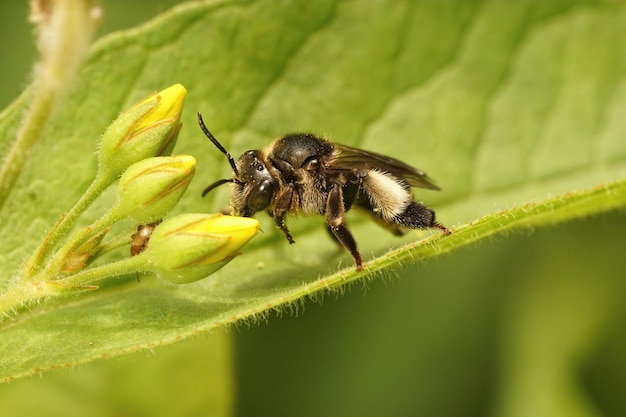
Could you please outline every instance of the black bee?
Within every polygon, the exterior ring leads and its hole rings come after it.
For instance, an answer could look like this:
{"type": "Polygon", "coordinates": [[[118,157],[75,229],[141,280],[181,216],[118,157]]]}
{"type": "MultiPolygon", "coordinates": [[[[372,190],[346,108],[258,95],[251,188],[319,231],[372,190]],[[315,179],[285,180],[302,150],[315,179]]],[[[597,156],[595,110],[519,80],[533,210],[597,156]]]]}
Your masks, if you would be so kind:
{"type": "Polygon", "coordinates": [[[233,183],[231,206],[233,215],[251,217],[257,212],[266,210],[290,243],[294,243],[285,221],[286,214],[301,210],[305,213],[325,215],[327,228],[335,239],[352,254],[357,270],[362,270],[362,259],[355,240],[345,223],[345,214],[353,205],[370,214],[375,221],[396,235],[403,235],[403,229],[438,228],[448,235],[451,231],[435,221],[435,212],[413,199],[410,187],[419,187],[434,190],[440,190],[425,173],[398,160],[380,154],[330,142],[309,133],[288,134],[274,141],[265,150],[248,150],[236,162],[205,126],[202,117],[198,112],[198,122],[203,132],[227,158],[234,173],[234,178],[221,179],[204,189],[203,196],[218,186],[227,183],[233,183]]]}

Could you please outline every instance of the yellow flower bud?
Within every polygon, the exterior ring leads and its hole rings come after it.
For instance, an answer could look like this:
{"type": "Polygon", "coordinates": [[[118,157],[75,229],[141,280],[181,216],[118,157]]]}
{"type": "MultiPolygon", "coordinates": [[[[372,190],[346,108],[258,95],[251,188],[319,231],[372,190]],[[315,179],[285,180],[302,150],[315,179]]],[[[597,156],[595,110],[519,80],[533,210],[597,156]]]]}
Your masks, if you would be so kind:
{"type": "Polygon", "coordinates": [[[128,216],[141,223],[149,223],[159,220],[176,205],[184,193],[195,172],[196,159],[188,155],[178,155],[165,157],[156,157],[145,159],[134,164],[127,169],[120,178],[118,189],[118,200],[116,204],[116,209],[120,216],[128,216]]]}
{"type": "Polygon", "coordinates": [[[260,226],[256,219],[215,214],[184,214],[165,220],[155,228],[150,239],[150,243],[141,256],[147,256],[150,269],[166,280],[179,284],[194,282],[206,277],[221,268],[238,254],[238,250],[257,234],[260,226]]]}
{"type": "Polygon", "coordinates": [[[99,175],[105,175],[111,178],[116,178],[135,162],[151,157],[164,155],[172,151],[180,128],[180,117],[187,90],[180,84],[176,84],[166,89],[151,95],[124,112],[111,124],[102,137],[99,153],[99,175]]]}

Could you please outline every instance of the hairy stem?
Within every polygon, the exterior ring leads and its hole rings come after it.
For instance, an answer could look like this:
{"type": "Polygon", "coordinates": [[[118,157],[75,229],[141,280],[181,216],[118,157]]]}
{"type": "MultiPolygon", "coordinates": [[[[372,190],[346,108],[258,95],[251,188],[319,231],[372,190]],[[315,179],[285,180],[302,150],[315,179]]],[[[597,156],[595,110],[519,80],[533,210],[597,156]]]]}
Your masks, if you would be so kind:
{"type": "Polygon", "coordinates": [[[5,203],[28,157],[29,151],[41,137],[41,132],[54,106],[60,99],[70,83],[87,53],[91,38],[99,19],[99,11],[92,0],[51,0],[47,2],[32,1],[31,20],[36,26],[38,37],[38,45],[41,55],[41,61],[35,66],[33,83],[34,91],[32,102],[14,142],[5,159],[0,166],[0,208],[5,203]]]}
{"type": "Polygon", "coordinates": [[[24,267],[22,277],[33,277],[42,268],[43,264],[49,257],[60,241],[64,237],[68,234],[78,218],[89,206],[112,182],[111,178],[102,175],[98,175],[78,201],[67,214],[64,215],[45,238],[24,267]]]}

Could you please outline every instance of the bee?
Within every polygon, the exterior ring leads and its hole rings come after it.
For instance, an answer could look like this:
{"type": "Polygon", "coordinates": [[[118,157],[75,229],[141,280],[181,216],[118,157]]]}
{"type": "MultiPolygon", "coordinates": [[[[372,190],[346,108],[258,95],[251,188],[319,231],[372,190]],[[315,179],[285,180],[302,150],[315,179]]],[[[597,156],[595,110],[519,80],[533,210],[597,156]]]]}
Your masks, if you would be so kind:
{"type": "Polygon", "coordinates": [[[309,133],[291,133],[276,139],[266,149],[245,151],[236,161],[205,126],[202,117],[198,112],[198,122],[204,134],[226,157],[235,175],[231,178],[221,179],[204,188],[203,197],[218,186],[228,183],[232,183],[231,210],[234,215],[249,217],[260,211],[266,211],[291,245],[295,242],[286,225],[286,215],[300,211],[309,214],[325,215],[327,229],[335,240],[350,252],[358,271],[362,270],[363,262],[356,242],[345,221],[345,213],[353,207],[360,209],[367,213],[378,223],[396,235],[402,235],[405,229],[437,228],[447,235],[451,233],[446,227],[436,221],[435,212],[412,198],[411,186],[434,190],[440,189],[424,172],[396,159],[373,152],[331,142],[309,133]]]}
{"type": "Polygon", "coordinates": [[[159,221],[147,224],[142,224],[138,225],[136,233],[131,235],[131,243],[130,250],[131,256],[135,256],[139,254],[145,250],[148,244],[153,231],[156,227],[161,221],[159,221]]]}

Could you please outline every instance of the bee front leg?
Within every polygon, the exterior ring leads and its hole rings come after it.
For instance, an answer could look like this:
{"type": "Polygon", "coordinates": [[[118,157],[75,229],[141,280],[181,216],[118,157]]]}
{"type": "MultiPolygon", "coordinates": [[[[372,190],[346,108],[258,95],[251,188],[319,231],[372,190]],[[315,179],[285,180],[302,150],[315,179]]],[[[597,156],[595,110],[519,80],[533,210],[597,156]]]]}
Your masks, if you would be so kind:
{"type": "Polygon", "coordinates": [[[290,244],[294,244],[295,242],[289,231],[285,221],[285,216],[284,214],[280,217],[273,217],[275,224],[285,235],[287,239],[290,244]]]}
{"type": "Polygon", "coordinates": [[[336,238],[351,254],[355,263],[357,271],[362,270],[362,259],[355,240],[345,223],[345,210],[342,189],[338,183],[333,183],[328,196],[326,207],[326,220],[327,226],[336,238]]]}
{"type": "Polygon", "coordinates": [[[287,213],[291,205],[293,194],[293,186],[290,184],[285,186],[283,190],[277,196],[273,207],[269,213],[275,224],[285,235],[289,243],[292,244],[295,242],[288,229],[285,219],[287,213]]]}

